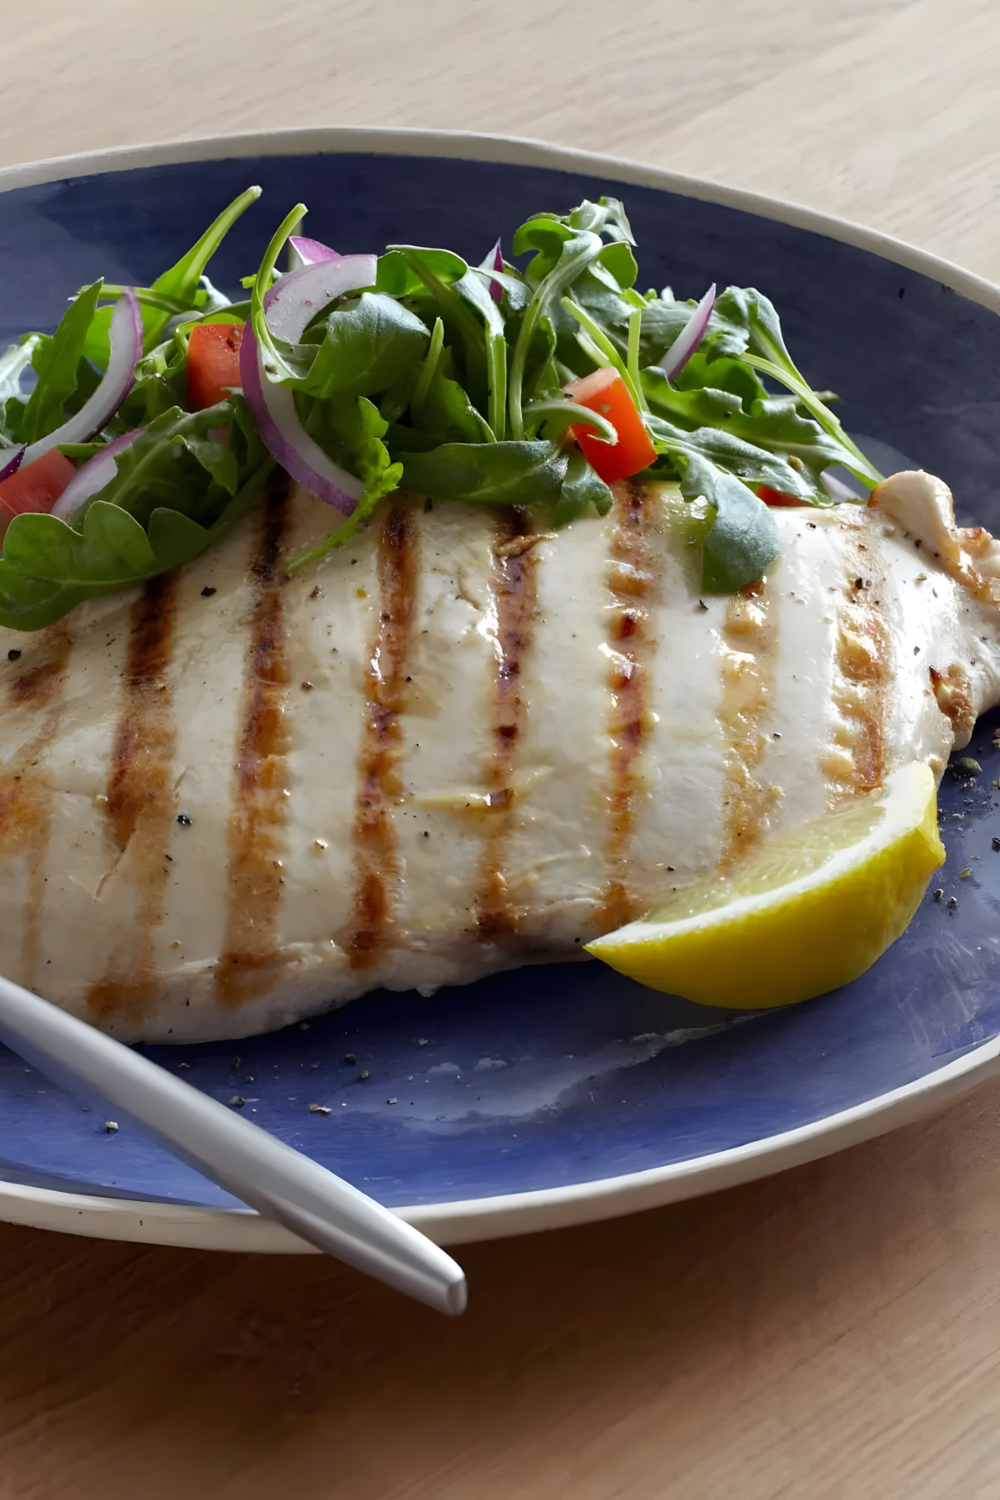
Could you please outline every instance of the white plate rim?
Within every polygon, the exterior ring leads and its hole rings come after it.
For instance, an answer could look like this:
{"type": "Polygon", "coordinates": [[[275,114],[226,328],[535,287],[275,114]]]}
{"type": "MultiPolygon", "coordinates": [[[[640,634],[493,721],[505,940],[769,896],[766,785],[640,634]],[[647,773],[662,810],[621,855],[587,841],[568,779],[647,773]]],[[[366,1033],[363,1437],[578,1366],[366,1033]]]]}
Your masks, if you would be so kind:
{"type": "MultiPolygon", "coordinates": [[[[712,180],[525,138],[459,131],[332,126],[263,131],[114,148],[0,168],[0,193],[80,176],[152,166],[261,155],[362,153],[426,156],[498,162],[597,175],[739,209],[772,221],[817,232],[936,280],[1000,315],[1000,286],[893,237],[833,215],[712,180]]],[[[408,1205],[393,1211],[441,1244],[466,1243],[593,1222],[721,1190],[820,1158],[918,1119],[1000,1071],[999,1036],[913,1082],[815,1122],[732,1149],[634,1173],[546,1189],[430,1205],[408,1205]]],[[[0,1221],[104,1239],[202,1249],[264,1253],[319,1253],[291,1232],[254,1212],[115,1198],[0,1181],[0,1221]]]]}

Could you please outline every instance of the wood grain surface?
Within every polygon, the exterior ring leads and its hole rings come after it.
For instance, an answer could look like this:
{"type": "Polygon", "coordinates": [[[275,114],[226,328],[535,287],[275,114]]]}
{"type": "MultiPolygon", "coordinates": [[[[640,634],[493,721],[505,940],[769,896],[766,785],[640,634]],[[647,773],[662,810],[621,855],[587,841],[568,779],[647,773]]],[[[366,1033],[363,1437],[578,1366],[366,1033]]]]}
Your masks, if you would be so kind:
{"type": "MultiPolygon", "coordinates": [[[[1000,1493],[1000,1083],[985,1086],[936,1119],[761,1183],[618,1222],[457,1250],[472,1287],[470,1313],[451,1324],[326,1260],[238,1257],[97,1243],[0,1226],[0,1500],[285,1500],[510,1500],[994,1500],[1000,1493]]],[[[215,0],[38,1],[1,7],[4,89],[0,165],[123,143],[303,124],[405,125],[503,131],[622,155],[781,195],[867,222],[1000,280],[1000,11],[993,0],[628,0],[613,10],[604,0],[353,0],[215,0]]]]}

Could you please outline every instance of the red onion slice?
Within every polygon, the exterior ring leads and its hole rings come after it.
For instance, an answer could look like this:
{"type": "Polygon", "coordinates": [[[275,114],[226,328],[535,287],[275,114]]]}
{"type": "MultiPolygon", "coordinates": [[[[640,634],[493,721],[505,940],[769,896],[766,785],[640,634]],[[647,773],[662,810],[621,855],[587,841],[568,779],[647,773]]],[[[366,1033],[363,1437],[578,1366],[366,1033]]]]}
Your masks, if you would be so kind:
{"type": "Polygon", "coordinates": [[[303,265],[308,265],[330,260],[339,260],[344,258],[336,251],[319,241],[304,237],[291,236],[288,242],[297,254],[303,265]]]}
{"type": "Polygon", "coordinates": [[[136,429],[111,441],[98,453],[82,464],[54,504],[49,513],[65,521],[85,501],[105,488],[117,474],[117,456],[145,431],[145,427],[136,429]]]}
{"type": "Polygon", "coordinates": [[[84,442],[105,425],[118,409],[133,384],[135,366],[143,351],[143,328],[139,304],[131,288],[126,288],[114,307],[110,323],[110,351],[108,365],[100,384],[82,408],[59,427],[27,448],[22,456],[25,467],[54,447],[64,444],[84,442]]]}
{"type": "MultiPolygon", "coordinates": [[[[24,456],[25,450],[24,446],[14,450],[11,457],[0,470],[0,483],[11,476],[18,471],[21,466],[24,456]]],[[[9,450],[0,450],[0,457],[2,457],[4,451],[11,451],[9,450]]]]}
{"type": "MultiPolygon", "coordinates": [[[[274,458],[307,490],[344,513],[351,514],[364,490],[363,482],[334,463],[304,430],[295,409],[293,389],[268,380],[263,355],[251,320],[247,320],[240,352],[240,371],[244,391],[263,441],[274,458]]],[[[342,294],[375,284],[378,259],[373,255],[356,255],[318,260],[281,277],[264,295],[263,306],[268,333],[287,342],[297,342],[316,313],[342,294]]]]}
{"type": "Polygon", "coordinates": [[[353,511],[364,489],[362,481],[335,465],[303,428],[295,410],[293,389],[269,382],[264,371],[262,355],[250,321],[247,321],[240,349],[240,370],[244,394],[249,404],[262,439],[271,454],[291,476],[317,497],[348,515],[353,511]]]}
{"type": "Polygon", "coordinates": [[[377,273],[377,256],[366,254],[327,259],[306,265],[279,278],[265,294],[263,304],[267,328],[274,337],[291,343],[298,342],[313,317],[325,306],[343,294],[374,285],[377,273]]]}
{"type": "MultiPolygon", "coordinates": [[[[492,269],[502,273],[504,269],[500,238],[499,237],[493,251],[486,258],[482,264],[482,269],[492,269]]],[[[502,284],[492,279],[489,284],[490,295],[498,305],[502,305],[503,289],[502,284]]]]}
{"type": "Polygon", "coordinates": [[[668,379],[674,379],[682,370],[690,358],[695,353],[705,334],[715,301],[716,287],[713,283],[698,305],[685,327],[674,341],[659,363],[668,379]]]}

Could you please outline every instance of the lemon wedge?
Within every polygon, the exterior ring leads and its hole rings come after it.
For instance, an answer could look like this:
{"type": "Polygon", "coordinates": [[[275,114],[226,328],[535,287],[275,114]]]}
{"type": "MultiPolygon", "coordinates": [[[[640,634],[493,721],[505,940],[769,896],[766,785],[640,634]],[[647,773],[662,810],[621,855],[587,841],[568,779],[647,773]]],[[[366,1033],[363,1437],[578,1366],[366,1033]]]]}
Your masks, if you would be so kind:
{"type": "Polygon", "coordinates": [[[910,923],[932,873],[946,858],[937,830],[935,780],[928,766],[913,761],[890,775],[882,789],[776,837],[744,861],[735,875],[708,879],[673,891],[667,903],[641,918],[586,945],[589,952],[644,985],[709,1005],[733,1008],[763,1008],[786,1005],[836,989],[866,971],[910,923]]]}

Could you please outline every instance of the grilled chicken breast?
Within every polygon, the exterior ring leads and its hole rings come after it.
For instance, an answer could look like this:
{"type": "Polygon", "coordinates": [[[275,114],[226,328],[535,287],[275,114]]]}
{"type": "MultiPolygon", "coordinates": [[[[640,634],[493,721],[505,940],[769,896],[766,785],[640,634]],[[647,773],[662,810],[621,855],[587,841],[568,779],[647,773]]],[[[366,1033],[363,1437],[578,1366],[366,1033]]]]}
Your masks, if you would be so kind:
{"type": "Polygon", "coordinates": [[[731,597],[700,596],[685,504],[671,486],[618,485],[614,511],[549,535],[521,514],[392,496],[367,532],[315,570],[286,581],[282,558],[329,528],[329,510],[306,494],[276,485],[259,513],[201,560],[136,592],[96,600],[36,636],[0,632],[0,971],[122,1038],[178,1041],[253,1034],[350,1000],[375,987],[434,989],[526,962],[573,957],[588,938],[640,914],[667,888],[735,862],[760,837],[876,787],[898,764],[919,757],[940,775],[952,746],[966,743],[978,712],[1000,699],[1000,547],[981,529],[956,531],[948,490],[925,473],[906,473],[881,484],[869,506],[776,511],[786,552],[769,577],[731,597]]]}

